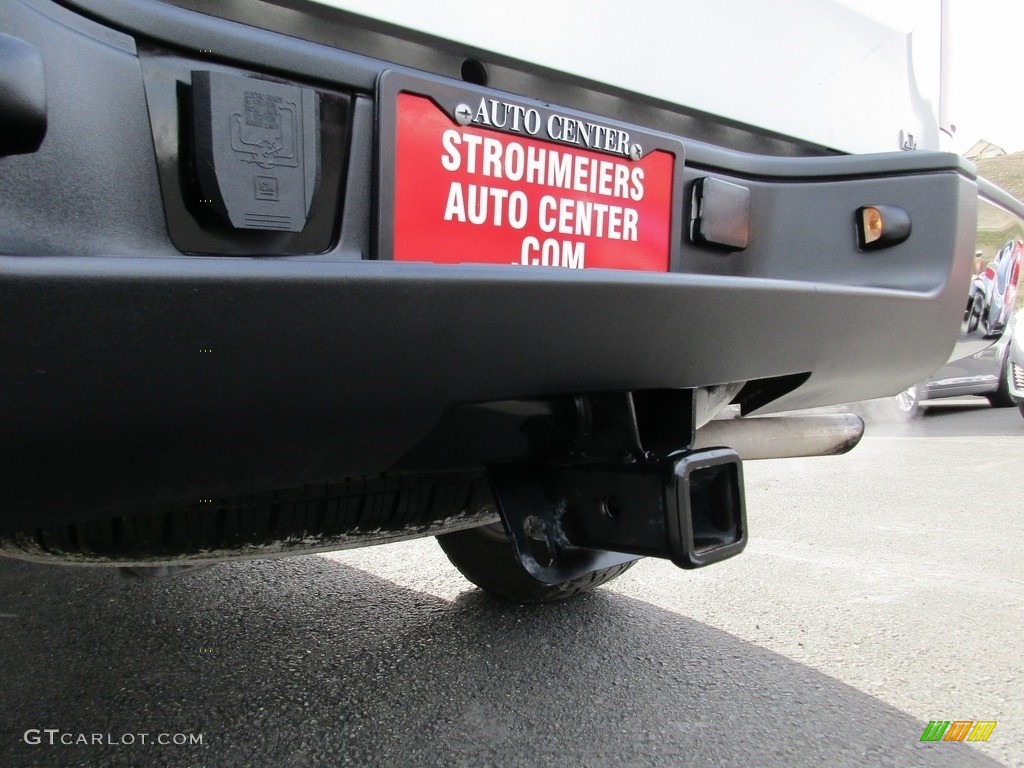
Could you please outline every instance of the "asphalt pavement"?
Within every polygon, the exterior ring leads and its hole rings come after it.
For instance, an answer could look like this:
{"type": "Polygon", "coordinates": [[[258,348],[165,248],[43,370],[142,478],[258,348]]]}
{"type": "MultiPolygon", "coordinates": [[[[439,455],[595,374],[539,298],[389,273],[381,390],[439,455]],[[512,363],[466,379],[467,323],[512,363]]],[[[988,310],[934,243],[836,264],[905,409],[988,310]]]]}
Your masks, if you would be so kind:
{"type": "Polygon", "coordinates": [[[746,464],[750,545],[738,558],[692,573],[649,559],[597,592],[562,604],[523,607],[495,602],[465,583],[432,540],[273,561],[231,563],[166,581],[126,581],[112,571],[0,561],[0,766],[551,766],[975,766],[1024,765],[1024,481],[1024,420],[1015,409],[990,409],[978,400],[936,406],[915,422],[872,425],[863,443],[847,456],[746,464]],[[985,743],[920,742],[930,720],[998,722],[985,743]]]}

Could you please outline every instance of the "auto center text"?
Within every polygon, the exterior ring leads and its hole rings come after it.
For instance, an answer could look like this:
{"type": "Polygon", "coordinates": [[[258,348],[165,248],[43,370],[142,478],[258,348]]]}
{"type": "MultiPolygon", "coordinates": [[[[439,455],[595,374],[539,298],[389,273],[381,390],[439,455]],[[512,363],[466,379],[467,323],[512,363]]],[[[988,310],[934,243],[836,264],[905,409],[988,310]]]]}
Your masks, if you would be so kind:
{"type": "Polygon", "coordinates": [[[521,265],[584,268],[586,242],[553,236],[588,237],[635,242],[638,238],[639,214],[636,208],[625,203],[642,201],[644,194],[644,169],[618,160],[598,158],[479,135],[448,128],[441,137],[443,169],[501,181],[540,186],[606,198],[609,202],[543,193],[532,207],[526,191],[489,184],[450,182],[443,220],[481,226],[508,227],[520,231],[533,221],[542,232],[554,235],[543,240],[531,234],[523,238],[519,255],[521,265]]]}

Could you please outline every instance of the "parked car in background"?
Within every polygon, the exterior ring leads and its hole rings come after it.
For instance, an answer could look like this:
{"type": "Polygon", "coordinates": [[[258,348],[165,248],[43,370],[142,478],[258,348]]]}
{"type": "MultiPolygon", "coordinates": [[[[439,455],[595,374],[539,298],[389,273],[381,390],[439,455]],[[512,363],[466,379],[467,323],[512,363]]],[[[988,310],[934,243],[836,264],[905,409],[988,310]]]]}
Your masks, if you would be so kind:
{"type": "Polygon", "coordinates": [[[979,179],[979,204],[973,268],[959,339],[952,350],[947,363],[924,380],[914,384],[891,398],[871,402],[882,407],[868,409],[884,418],[894,415],[901,418],[913,417],[919,413],[923,401],[949,397],[985,396],[994,407],[1009,407],[1014,405],[1010,389],[1010,354],[1015,336],[1024,334],[1024,324],[1019,323],[1021,304],[1020,284],[1024,263],[1024,224],[1019,201],[986,180],[979,179]]]}
{"type": "Polygon", "coordinates": [[[998,333],[1007,322],[1013,311],[1016,299],[1024,254],[1024,241],[1018,238],[1013,238],[1006,242],[992,261],[986,264],[972,282],[972,291],[965,319],[971,331],[980,328],[987,334],[998,333]]]}
{"type": "Polygon", "coordinates": [[[1024,314],[1024,308],[1015,314],[1014,321],[1018,326],[1022,328],[1022,332],[1016,335],[1011,343],[1008,355],[1007,384],[1010,396],[1024,417],[1024,326],[1022,326],[1024,314]]]}
{"type": "Polygon", "coordinates": [[[920,410],[922,401],[953,397],[972,396],[985,396],[993,407],[1009,407],[1015,404],[1010,392],[1011,367],[1010,354],[1015,338],[1014,328],[1019,326],[1024,333],[1024,326],[1020,326],[1018,319],[1022,312],[1018,312],[1011,319],[999,342],[966,357],[949,362],[925,381],[914,385],[895,396],[894,401],[899,412],[908,416],[916,415],[920,410]]]}

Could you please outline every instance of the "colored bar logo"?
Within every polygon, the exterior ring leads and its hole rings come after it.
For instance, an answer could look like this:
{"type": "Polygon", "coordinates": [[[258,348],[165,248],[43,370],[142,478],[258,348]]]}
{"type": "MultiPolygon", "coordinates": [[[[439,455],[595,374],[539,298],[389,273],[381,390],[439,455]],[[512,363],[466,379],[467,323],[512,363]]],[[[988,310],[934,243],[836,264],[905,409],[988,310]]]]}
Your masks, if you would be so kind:
{"type": "Polygon", "coordinates": [[[919,739],[923,742],[952,741],[958,742],[969,741],[988,741],[998,721],[930,721],[919,739]]]}

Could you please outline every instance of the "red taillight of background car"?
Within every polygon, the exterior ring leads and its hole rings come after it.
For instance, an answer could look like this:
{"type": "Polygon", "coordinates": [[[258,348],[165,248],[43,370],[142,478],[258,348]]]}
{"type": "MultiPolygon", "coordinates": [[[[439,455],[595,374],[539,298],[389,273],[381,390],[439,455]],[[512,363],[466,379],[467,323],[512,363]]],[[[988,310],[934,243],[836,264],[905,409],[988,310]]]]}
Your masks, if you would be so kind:
{"type": "Polygon", "coordinates": [[[1008,272],[1009,278],[1005,294],[1005,298],[1004,305],[1012,309],[1015,303],[1020,284],[1022,268],[1022,263],[1024,263],[1024,242],[1018,240],[1015,245],[1014,250],[1010,258],[1013,260],[1008,272]]]}

